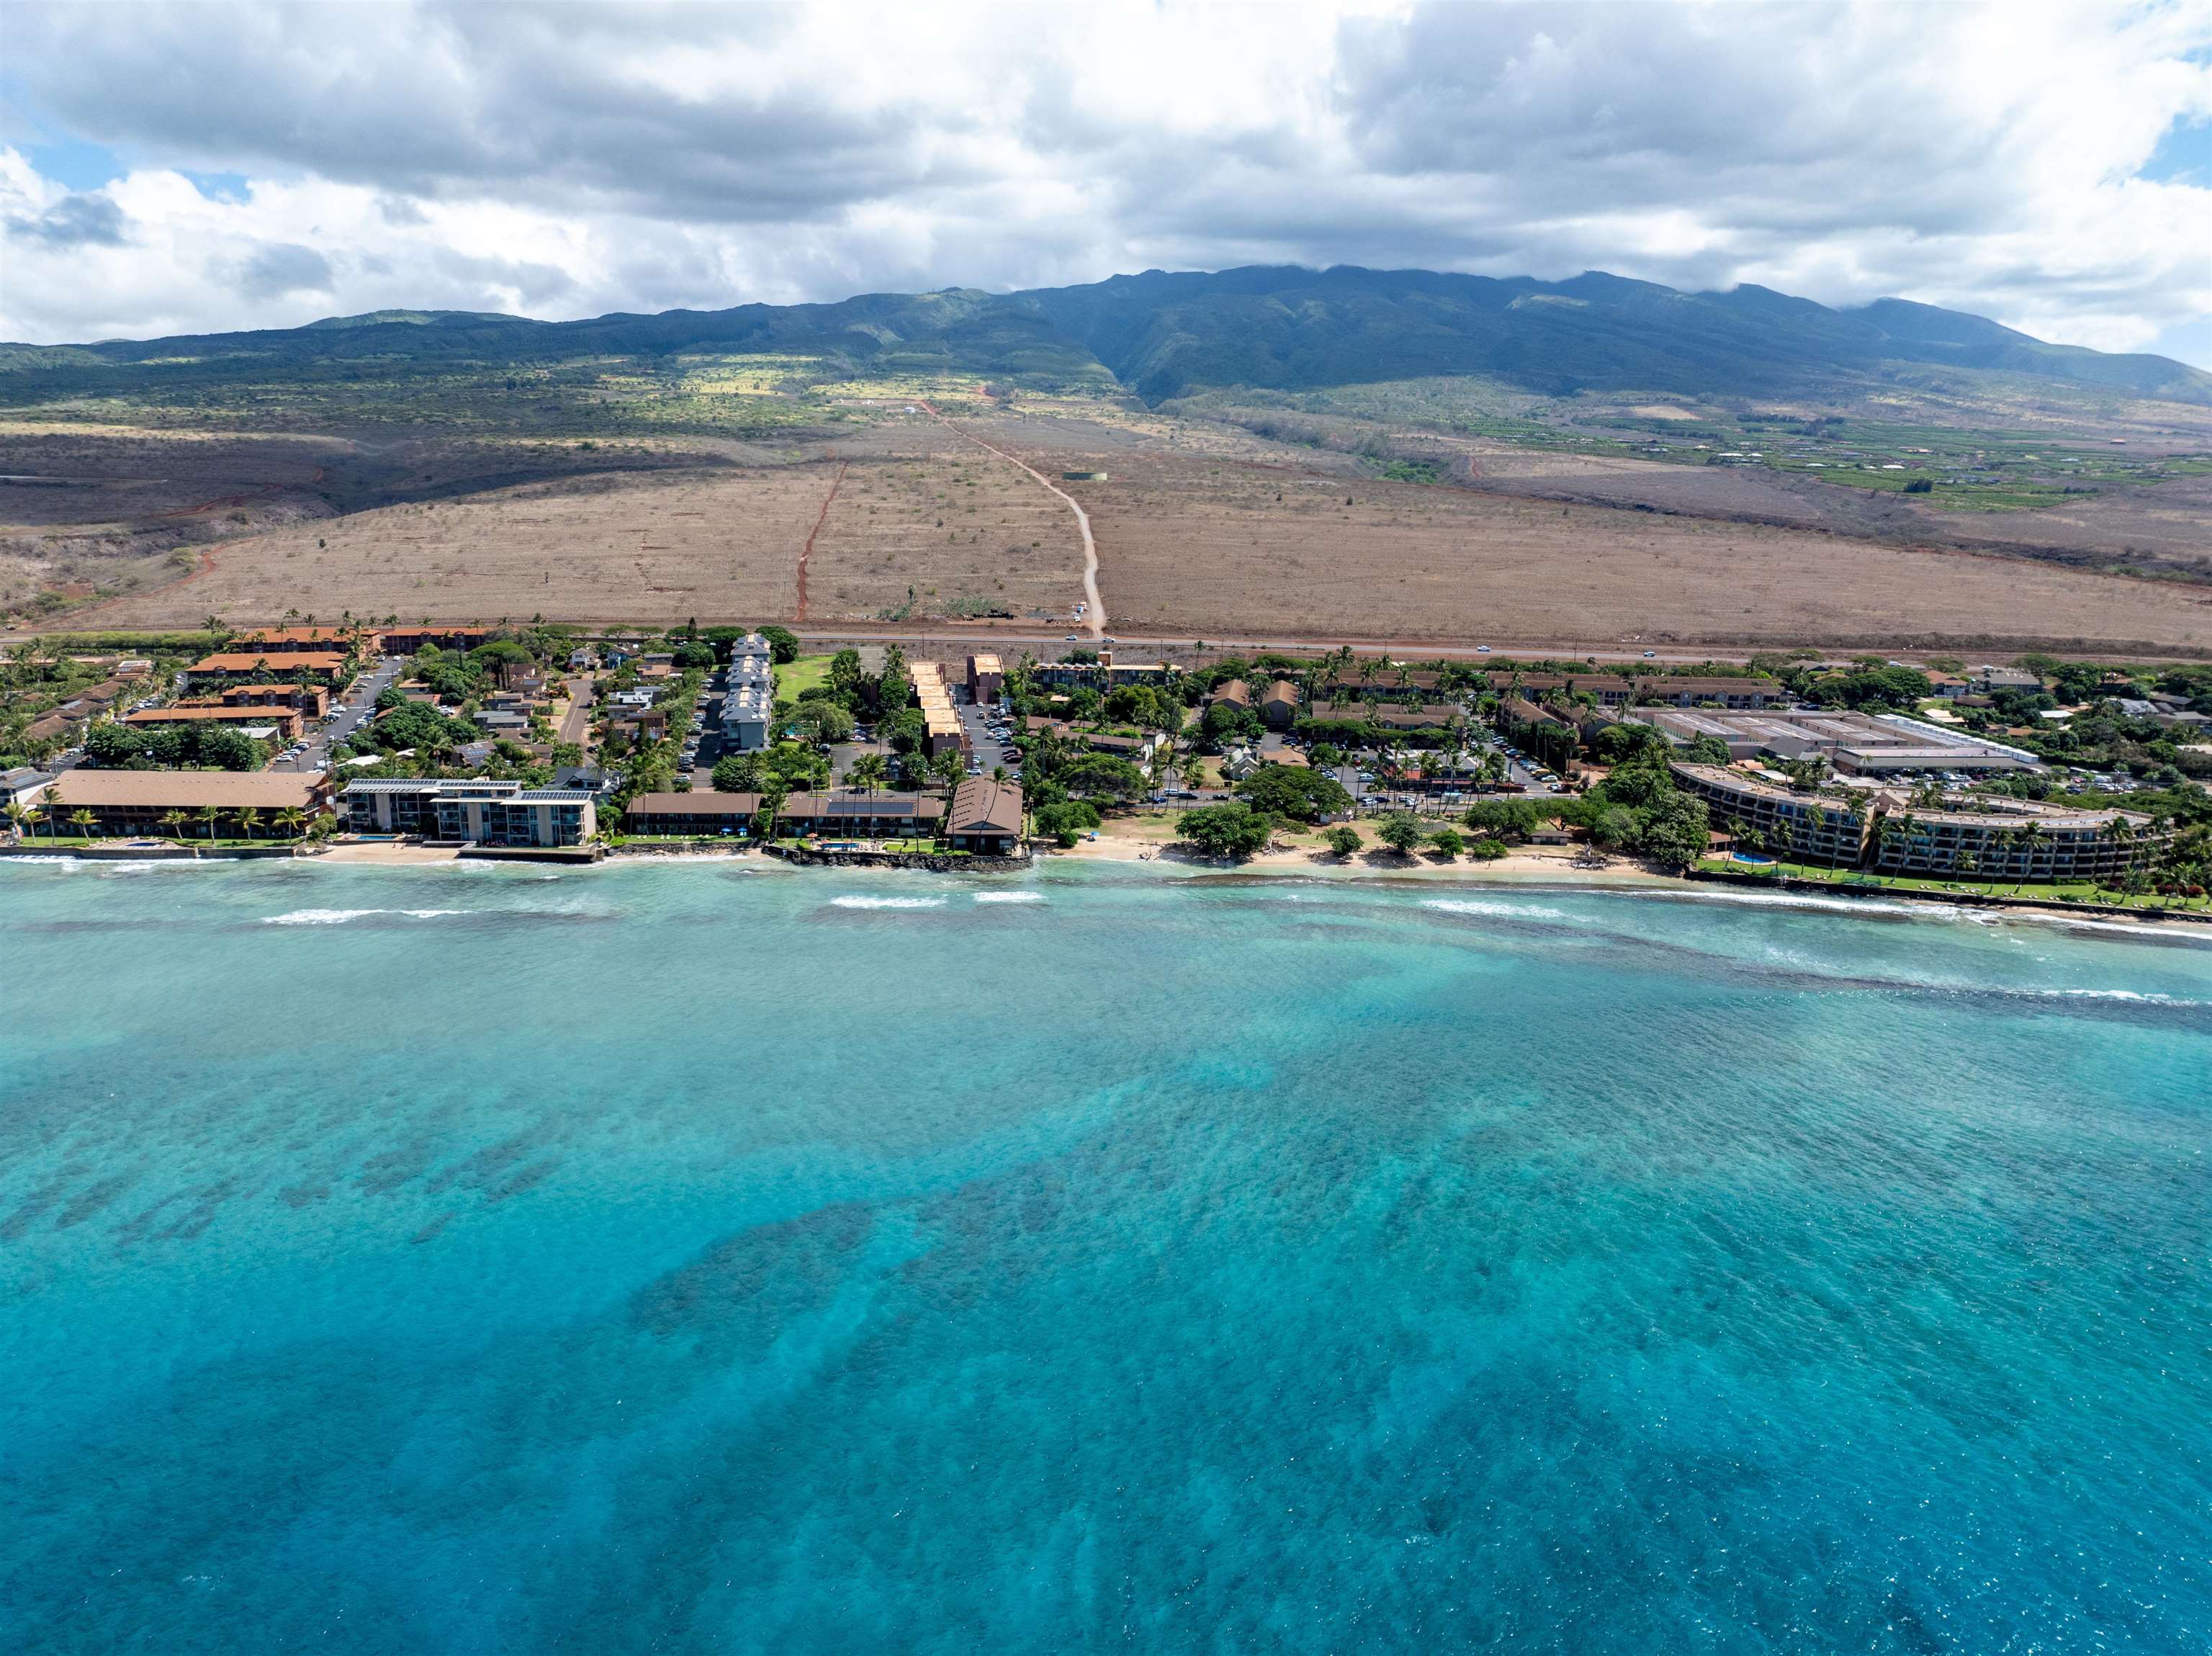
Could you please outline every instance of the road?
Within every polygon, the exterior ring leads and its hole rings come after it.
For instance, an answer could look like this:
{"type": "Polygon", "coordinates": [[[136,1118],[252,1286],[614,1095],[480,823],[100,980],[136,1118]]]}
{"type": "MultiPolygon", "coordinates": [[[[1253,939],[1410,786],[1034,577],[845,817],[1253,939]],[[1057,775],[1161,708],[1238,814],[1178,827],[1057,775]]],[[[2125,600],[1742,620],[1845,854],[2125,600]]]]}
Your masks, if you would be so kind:
{"type": "Polygon", "coordinates": [[[1078,501],[1035,468],[1014,456],[987,442],[950,421],[925,402],[921,404],[933,417],[968,440],[1019,468],[1066,505],[1078,521],[1085,552],[1084,586],[1086,605],[1085,624],[1094,642],[1103,639],[1108,617],[1097,585],[1098,560],[1094,536],[1088,514],[1078,501]]]}
{"type": "Polygon", "coordinates": [[[276,760],[270,767],[272,771],[290,772],[325,768],[331,743],[346,738],[373,714],[377,696],[396,681],[405,663],[399,658],[385,658],[373,671],[357,679],[325,726],[307,737],[305,749],[295,758],[276,760]]]}
{"type": "Polygon", "coordinates": [[[565,682],[570,703],[558,730],[557,741],[583,746],[588,732],[595,692],[593,681],[588,677],[574,676],[565,682]]]}
{"type": "MultiPolygon", "coordinates": [[[[1121,657],[1137,661],[1153,654],[1240,653],[1274,651],[1311,656],[1322,656],[1348,642],[1369,654],[1384,651],[1404,661],[1458,660],[1480,667],[1492,659],[1574,660],[1635,664],[1648,659],[1655,668],[1708,663],[1745,664],[1754,652],[1746,649],[1698,649],[1678,646],[1646,653],[1642,648],[1575,641],[1513,642],[1474,646],[1445,645],[1430,641],[1211,635],[1203,638],[1124,634],[1112,640],[1121,657]]],[[[1009,646],[1036,646],[1040,659],[1055,659],[1057,652],[1081,640],[1069,638],[1066,625],[1053,630],[1015,630],[1000,623],[978,622],[920,630],[849,622],[836,628],[804,628],[794,629],[811,652],[835,649],[847,644],[939,646],[963,654],[976,650],[1004,651],[1009,646]]],[[[1907,659],[1911,652],[1861,651],[1835,646],[1832,654],[1880,653],[1907,659]]],[[[1094,636],[1104,642],[1103,625],[1094,636]]]]}
{"type": "Polygon", "coordinates": [[[1021,764],[1020,754],[1008,744],[1003,744],[989,732],[988,720],[995,710],[962,701],[956,707],[971,745],[970,757],[980,767],[980,773],[987,777],[1001,765],[1010,772],[1018,771],[1021,764]]]}

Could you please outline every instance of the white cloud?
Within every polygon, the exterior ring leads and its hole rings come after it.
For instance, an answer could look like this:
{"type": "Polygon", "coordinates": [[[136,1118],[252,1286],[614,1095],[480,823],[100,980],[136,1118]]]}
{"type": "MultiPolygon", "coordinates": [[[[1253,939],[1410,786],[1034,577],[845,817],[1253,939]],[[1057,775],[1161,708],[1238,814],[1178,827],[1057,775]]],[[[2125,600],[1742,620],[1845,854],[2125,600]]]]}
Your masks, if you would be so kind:
{"type": "Polygon", "coordinates": [[[1071,9],[372,6],[11,7],[8,151],[0,163],[7,267],[0,335],[33,341],[276,325],[386,306],[507,309],[547,316],[836,298],[869,289],[1057,284],[1147,267],[1345,262],[1559,276],[1592,267],[1692,288],[1750,281],[1838,303],[1894,294],[1979,312],[2049,338],[2134,349],[2212,316],[2212,188],[2137,176],[2175,123],[2212,118],[2212,15],[2180,4],[2134,9],[1474,6],[1230,9],[1175,4],[1071,9]],[[128,170],[100,190],[72,193],[39,174],[22,152],[58,135],[113,150],[128,170]],[[243,191],[202,191],[187,173],[242,175],[243,191]]]}

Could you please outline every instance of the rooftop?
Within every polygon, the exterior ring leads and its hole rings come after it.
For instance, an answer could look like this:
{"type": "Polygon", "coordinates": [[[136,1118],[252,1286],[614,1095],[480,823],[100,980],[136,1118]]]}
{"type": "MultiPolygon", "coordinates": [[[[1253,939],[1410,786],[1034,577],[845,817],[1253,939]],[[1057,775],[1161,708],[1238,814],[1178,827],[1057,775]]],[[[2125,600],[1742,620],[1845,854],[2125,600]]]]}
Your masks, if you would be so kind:
{"type": "Polygon", "coordinates": [[[194,673],[249,672],[264,668],[275,673],[291,670],[333,671],[342,669],[347,658],[343,653],[325,651],[276,651],[225,652],[210,655],[192,665],[188,670],[194,673]]]}
{"type": "Polygon", "coordinates": [[[64,773],[54,784],[59,804],[64,806],[173,808],[214,804],[225,809],[307,807],[313,803],[322,779],[311,773],[240,773],[210,771],[95,770],[79,768],[64,773]]]}
{"type": "Polygon", "coordinates": [[[760,810],[763,796],[757,792],[727,792],[698,790],[690,792],[642,793],[632,797],[625,809],[625,816],[704,816],[750,815],[760,810]]]}
{"type": "Polygon", "coordinates": [[[954,833],[994,832],[1018,835],[1024,812],[1024,797],[1019,786],[972,777],[958,784],[952,798],[947,831],[954,833]]]}

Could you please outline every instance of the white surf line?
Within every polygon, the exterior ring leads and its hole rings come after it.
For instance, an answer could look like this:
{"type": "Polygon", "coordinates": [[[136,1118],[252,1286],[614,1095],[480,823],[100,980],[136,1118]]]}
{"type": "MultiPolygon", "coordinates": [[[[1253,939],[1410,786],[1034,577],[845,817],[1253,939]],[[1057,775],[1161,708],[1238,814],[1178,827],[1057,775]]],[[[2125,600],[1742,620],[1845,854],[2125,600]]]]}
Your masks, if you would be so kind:
{"type": "Polygon", "coordinates": [[[1107,617],[1097,585],[1098,560],[1090,519],[1079,503],[1033,467],[959,427],[926,402],[921,403],[933,416],[964,438],[1021,469],[1068,507],[1079,524],[1083,541],[1085,562],[1083,578],[1088,628],[1094,641],[1103,637],[1107,617]]]}

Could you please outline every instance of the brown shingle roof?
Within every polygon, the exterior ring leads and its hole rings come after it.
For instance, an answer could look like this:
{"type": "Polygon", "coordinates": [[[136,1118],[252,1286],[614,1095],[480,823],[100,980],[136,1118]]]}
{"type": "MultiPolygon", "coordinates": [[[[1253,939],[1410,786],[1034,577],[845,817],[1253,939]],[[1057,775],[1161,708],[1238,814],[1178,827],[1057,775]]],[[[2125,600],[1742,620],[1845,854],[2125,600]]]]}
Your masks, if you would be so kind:
{"type": "Polygon", "coordinates": [[[953,796],[947,831],[952,834],[986,832],[1019,835],[1024,811],[1024,799],[1021,788],[1014,784],[996,782],[988,778],[969,778],[959,784],[953,796]]]}
{"type": "Polygon", "coordinates": [[[304,670],[313,671],[335,671],[343,668],[347,658],[340,652],[315,651],[249,651],[211,654],[195,664],[188,670],[194,673],[250,672],[263,667],[274,673],[304,670]]]}
{"type": "Polygon", "coordinates": [[[749,815],[759,810],[763,796],[757,792],[723,792],[696,789],[691,792],[647,793],[633,796],[625,808],[625,816],[703,816],[749,815]]]}
{"type": "Polygon", "coordinates": [[[227,810],[304,808],[313,804],[323,779],[312,773],[239,773],[209,771],[132,770],[93,770],[80,768],[64,773],[56,782],[59,803],[64,806],[171,808],[191,808],[211,804],[227,810]]]}

